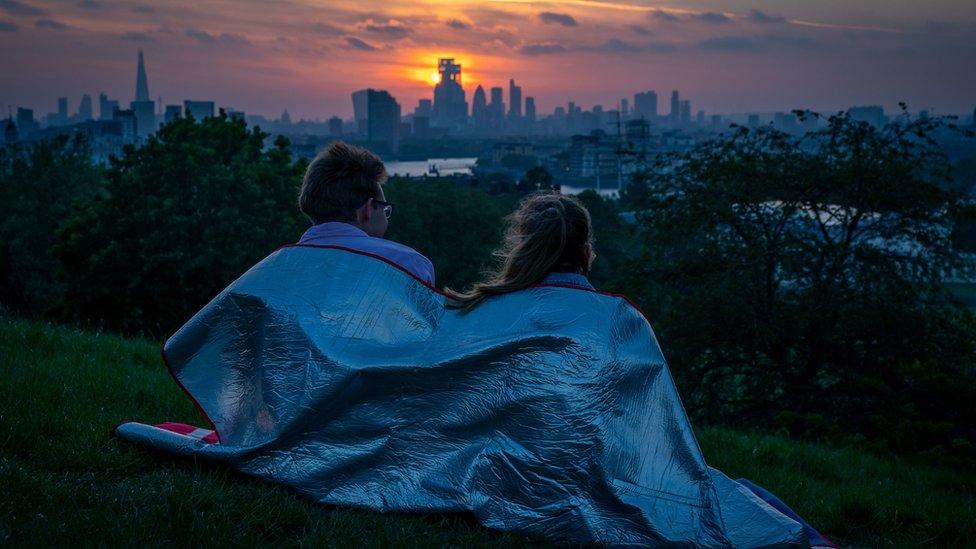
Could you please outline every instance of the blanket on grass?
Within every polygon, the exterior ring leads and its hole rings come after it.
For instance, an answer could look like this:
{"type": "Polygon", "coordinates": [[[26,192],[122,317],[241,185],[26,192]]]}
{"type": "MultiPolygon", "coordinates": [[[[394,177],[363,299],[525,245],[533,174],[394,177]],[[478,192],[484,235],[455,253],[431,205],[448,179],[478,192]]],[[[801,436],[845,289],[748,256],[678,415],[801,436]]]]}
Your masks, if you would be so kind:
{"type": "Polygon", "coordinates": [[[131,422],[116,427],[119,437],[175,455],[200,457],[291,488],[321,503],[394,512],[470,512],[487,527],[561,541],[650,546],[737,547],[805,547],[814,539],[784,505],[780,511],[747,486],[706,465],[652,329],[640,311],[622,297],[576,288],[544,286],[493,298],[466,314],[444,308],[444,296],[385,260],[341,248],[289,246],[272,253],[230,285],[164,344],[163,356],[172,374],[212,424],[210,430],[175,424],[152,426],[131,422]]]}

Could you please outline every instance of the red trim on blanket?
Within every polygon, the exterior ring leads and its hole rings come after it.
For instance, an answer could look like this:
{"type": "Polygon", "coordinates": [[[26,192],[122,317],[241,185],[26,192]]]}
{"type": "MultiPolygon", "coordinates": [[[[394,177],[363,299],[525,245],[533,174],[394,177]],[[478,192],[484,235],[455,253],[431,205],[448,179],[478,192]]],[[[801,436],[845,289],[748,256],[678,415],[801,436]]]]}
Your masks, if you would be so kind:
{"type": "Polygon", "coordinates": [[[215,424],[204,409],[190,392],[186,388],[176,375],[166,355],[164,342],[160,349],[160,353],[168,372],[179,387],[191,401],[208,423],[216,436],[218,442],[220,437],[215,424]]]}

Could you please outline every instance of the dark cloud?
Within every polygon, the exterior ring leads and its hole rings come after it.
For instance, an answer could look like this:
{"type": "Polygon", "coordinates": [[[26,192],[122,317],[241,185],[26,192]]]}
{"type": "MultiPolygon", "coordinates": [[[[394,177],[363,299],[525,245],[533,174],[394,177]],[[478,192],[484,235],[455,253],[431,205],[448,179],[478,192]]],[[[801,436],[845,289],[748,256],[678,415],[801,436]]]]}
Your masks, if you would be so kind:
{"type": "Polygon", "coordinates": [[[150,14],[155,13],[156,9],[151,6],[143,5],[132,6],[131,11],[138,13],[150,14]]]}
{"type": "Polygon", "coordinates": [[[226,33],[216,34],[212,34],[208,32],[196,29],[189,29],[185,32],[187,36],[194,39],[200,43],[209,45],[213,44],[238,46],[245,45],[249,45],[250,41],[245,37],[240,35],[226,33]]]}
{"type": "Polygon", "coordinates": [[[36,21],[35,26],[38,28],[43,28],[57,30],[64,30],[70,27],[66,24],[59,21],[48,19],[40,19],[36,21]]]}
{"type": "Polygon", "coordinates": [[[532,44],[524,46],[519,49],[519,53],[530,56],[563,53],[568,51],[563,45],[548,43],[550,44],[532,44]]]}
{"type": "Polygon", "coordinates": [[[366,31],[371,33],[384,35],[394,39],[400,39],[405,37],[412,33],[411,29],[394,20],[392,20],[387,23],[377,23],[372,21],[368,21],[361,27],[366,31]]]}
{"type": "Polygon", "coordinates": [[[635,43],[617,39],[610,39],[599,46],[593,47],[579,48],[586,51],[613,53],[665,53],[672,52],[676,49],[673,45],[664,43],[635,43]]]}
{"type": "Polygon", "coordinates": [[[345,32],[344,30],[336,26],[330,24],[318,22],[310,25],[310,29],[315,32],[323,34],[341,34],[345,32]]]}
{"type": "Polygon", "coordinates": [[[642,26],[638,25],[628,25],[628,29],[635,33],[640,35],[647,36],[652,33],[646,28],[642,26]]]}
{"type": "Polygon", "coordinates": [[[552,24],[558,24],[567,27],[573,27],[578,26],[578,22],[570,15],[566,14],[546,11],[539,14],[538,17],[543,23],[552,24]]]}
{"type": "Polygon", "coordinates": [[[22,16],[35,16],[45,14],[44,10],[17,0],[0,0],[0,9],[13,15],[22,16]]]}
{"type": "Polygon", "coordinates": [[[104,4],[96,0],[81,0],[77,5],[82,8],[98,10],[103,8],[104,4]]]}
{"type": "Polygon", "coordinates": [[[771,15],[756,9],[750,11],[748,18],[751,21],[759,23],[781,23],[785,21],[785,17],[778,15],[771,15]]]}
{"type": "Polygon", "coordinates": [[[348,45],[353,48],[363,51],[374,51],[378,48],[358,38],[350,36],[346,38],[348,45]]]}
{"type": "Polygon", "coordinates": [[[695,14],[693,17],[698,20],[710,23],[722,24],[731,22],[731,19],[726,15],[722,13],[716,12],[702,12],[704,13],[695,14]]]}
{"type": "Polygon", "coordinates": [[[640,51],[639,46],[617,39],[609,39],[604,45],[602,49],[611,52],[617,53],[636,52],[640,51]]]}
{"type": "Polygon", "coordinates": [[[450,19],[446,21],[446,25],[450,27],[455,29],[462,30],[468,29],[472,26],[470,24],[465,22],[458,19],[450,19]]]}
{"type": "Polygon", "coordinates": [[[655,20],[669,22],[676,22],[680,20],[678,16],[670,12],[665,11],[660,9],[656,9],[648,12],[648,17],[655,20]]]}
{"type": "Polygon", "coordinates": [[[754,38],[741,36],[724,36],[705,40],[698,43],[696,47],[700,49],[726,51],[756,51],[762,49],[762,44],[754,38]]]}
{"type": "Polygon", "coordinates": [[[152,37],[148,33],[144,32],[127,32],[119,36],[124,40],[130,41],[132,42],[143,43],[152,41],[152,37]]]}
{"type": "Polygon", "coordinates": [[[19,26],[12,22],[6,21],[0,21],[0,32],[15,32],[19,30],[19,26]]]}

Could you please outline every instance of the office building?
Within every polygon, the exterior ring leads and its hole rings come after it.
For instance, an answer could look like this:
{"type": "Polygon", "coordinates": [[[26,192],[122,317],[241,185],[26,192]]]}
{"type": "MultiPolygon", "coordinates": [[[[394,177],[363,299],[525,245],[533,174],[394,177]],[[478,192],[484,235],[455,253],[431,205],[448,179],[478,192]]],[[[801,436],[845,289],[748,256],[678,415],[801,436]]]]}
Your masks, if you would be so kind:
{"type": "Polygon", "coordinates": [[[500,130],[502,126],[502,121],[504,116],[505,108],[503,97],[503,87],[492,87],[490,90],[490,102],[488,106],[489,118],[489,126],[493,129],[500,130]]]}
{"type": "Polygon", "coordinates": [[[215,112],[215,105],[213,101],[204,101],[184,100],[184,116],[191,117],[199,121],[214,116],[215,112]]]}
{"type": "Polygon", "coordinates": [[[462,65],[454,63],[454,58],[441,58],[438,62],[439,83],[435,84],[433,102],[433,123],[440,127],[461,127],[467,124],[468,108],[462,84],[462,65]]]}
{"type": "Polygon", "coordinates": [[[655,91],[647,91],[635,94],[634,99],[634,108],[633,115],[636,117],[642,117],[652,122],[656,120],[658,113],[657,96],[655,91]]]}
{"type": "Polygon", "coordinates": [[[680,121],[680,99],[678,90],[673,90],[671,97],[670,104],[670,108],[669,117],[672,124],[677,125],[680,121]]]}
{"type": "Polygon", "coordinates": [[[486,129],[489,125],[489,117],[488,108],[485,91],[480,84],[476,89],[473,96],[471,114],[472,122],[475,128],[480,129],[486,129]]]}
{"type": "Polygon", "coordinates": [[[514,79],[510,79],[509,86],[509,106],[508,117],[514,119],[519,119],[522,115],[522,90],[520,86],[515,85],[514,79]]]}
{"type": "Polygon", "coordinates": [[[365,89],[353,93],[354,112],[356,107],[357,98],[365,98],[365,121],[366,137],[369,143],[369,147],[380,154],[395,155],[399,153],[399,143],[401,108],[399,104],[386,90],[365,89]]]}
{"type": "Polygon", "coordinates": [[[364,136],[367,134],[367,102],[368,90],[364,89],[352,92],[352,100],[357,133],[364,136]]]}
{"type": "Polygon", "coordinates": [[[163,117],[164,123],[170,123],[179,118],[182,117],[182,106],[178,105],[166,105],[163,117]]]}
{"type": "Polygon", "coordinates": [[[886,120],[883,107],[879,106],[862,106],[858,107],[852,107],[847,111],[849,117],[853,120],[866,122],[876,128],[880,128],[885,125],[886,120]]]}
{"type": "Polygon", "coordinates": [[[84,94],[79,102],[78,121],[83,122],[93,119],[93,111],[92,100],[89,94],[84,94]]]}
{"type": "Polygon", "coordinates": [[[534,97],[525,97],[525,120],[530,124],[536,122],[536,108],[535,101],[534,97]]]}
{"type": "Polygon", "coordinates": [[[330,136],[334,138],[338,138],[342,137],[343,133],[343,123],[342,119],[337,116],[332,116],[328,121],[329,132],[330,136]]]}
{"type": "Polygon", "coordinates": [[[119,109],[119,104],[117,100],[109,100],[104,92],[99,95],[99,120],[103,121],[114,120],[114,112],[119,109]]]}
{"type": "Polygon", "coordinates": [[[20,138],[27,138],[30,134],[39,129],[39,125],[34,118],[34,114],[32,109],[18,107],[16,123],[20,138]]]}

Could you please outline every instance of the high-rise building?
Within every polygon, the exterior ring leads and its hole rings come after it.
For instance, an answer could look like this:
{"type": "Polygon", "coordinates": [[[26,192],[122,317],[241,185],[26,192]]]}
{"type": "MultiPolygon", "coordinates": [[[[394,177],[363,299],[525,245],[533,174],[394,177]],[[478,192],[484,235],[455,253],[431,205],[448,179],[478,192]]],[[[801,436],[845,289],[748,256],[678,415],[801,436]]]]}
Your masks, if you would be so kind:
{"type": "Polygon", "coordinates": [[[213,101],[204,101],[184,100],[184,115],[193,118],[198,121],[214,116],[215,112],[215,105],[213,101]]]}
{"type": "Polygon", "coordinates": [[[135,101],[151,101],[148,88],[148,84],[144,61],[143,52],[141,48],[138,52],[137,79],[136,88],[135,101]]]}
{"type": "Polygon", "coordinates": [[[522,114],[522,90],[520,86],[515,85],[514,79],[510,79],[509,86],[509,107],[508,116],[513,119],[521,118],[522,114]]]}
{"type": "Polygon", "coordinates": [[[462,84],[462,65],[454,63],[454,58],[441,58],[438,62],[439,81],[434,88],[433,101],[433,121],[435,125],[442,127],[461,127],[467,124],[468,108],[462,84]]]}
{"type": "Polygon", "coordinates": [[[81,122],[92,120],[93,116],[92,100],[89,94],[83,94],[83,95],[79,103],[78,118],[81,122]]]}
{"type": "Polygon", "coordinates": [[[619,111],[621,116],[624,117],[628,116],[630,112],[630,108],[629,101],[625,98],[620,99],[620,107],[619,111]]]}
{"type": "Polygon", "coordinates": [[[49,116],[48,125],[57,125],[55,126],[63,125],[68,123],[68,101],[67,97],[58,98],[58,110],[53,116],[49,116]]]}
{"type": "Polygon", "coordinates": [[[357,132],[362,135],[366,135],[367,131],[367,102],[368,90],[364,89],[362,90],[358,90],[352,93],[352,98],[354,114],[354,119],[356,124],[357,132]]]}
{"type": "Polygon", "coordinates": [[[759,114],[748,114],[748,120],[747,124],[749,128],[757,128],[759,125],[759,114]]]}
{"type": "Polygon", "coordinates": [[[493,129],[497,130],[501,129],[503,117],[504,117],[505,107],[503,99],[503,87],[492,87],[490,90],[490,102],[488,106],[489,118],[489,126],[493,129]]]}
{"type": "Polygon", "coordinates": [[[774,126],[778,129],[789,132],[796,129],[797,116],[794,113],[776,112],[774,115],[774,126]]]}
{"type": "Polygon", "coordinates": [[[536,107],[534,97],[525,97],[525,120],[530,124],[536,122],[536,107]]]}
{"type": "Polygon", "coordinates": [[[485,91],[480,84],[476,89],[473,96],[471,114],[473,126],[479,129],[484,129],[489,126],[488,118],[489,120],[488,108],[485,91]]]}
{"type": "Polygon", "coordinates": [[[680,99],[678,90],[673,90],[671,97],[670,104],[671,109],[669,115],[672,124],[678,124],[680,121],[680,99]]]}
{"type": "Polygon", "coordinates": [[[119,105],[117,100],[109,100],[106,94],[104,92],[99,95],[99,120],[105,121],[109,120],[113,120],[115,111],[119,109],[119,105]]]}
{"type": "Polygon", "coordinates": [[[179,118],[182,117],[182,105],[166,105],[163,117],[164,123],[170,123],[179,118]]]}
{"type": "Polygon", "coordinates": [[[10,144],[17,142],[19,139],[18,129],[12,118],[12,116],[8,111],[8,117],[5,123],[4,135],[4,139],[5,143],[10,144]]]}
{"type": "Polygon", "coordinates": [[[684,126],[687,126],[691,124],[691,108],[689,100],[681,100],[679,104],[680,106],[680,118],[679,123],[684,126]]]}
{"type": "Polygon", "coordinates": [[[329,132],[331,137],[336,138],[342,137],[343,133],[343,124],[342,119],[337,116],[332,116],[328,121],[329,132]]]}
{"type": "Polygon", "coordinates": [[[703,110],[699,110],[696,115],[696,124],[700,127],[704,127],[705,125],[705,119],[706,121],[705,113],[703,110]]]}
{"type": "Polygon", "coordinates": [[[433,113],[433,107],[431,99],[420,99],[417,106],[414,111],[414,117],[424,117],[429,119],[433,113]]]}
{"type": "Polygon", "coordinates": [[[130,143],[134,141],[137,135],[137,122],[135,113],[131,110],[116,109],[113,114],[113,120],[120,123],[122,136],[124,142],[130,143]]]}
{"type": "Polygon", "coordinates": [[[395,155],[399,153],[399,142],[401,107],[394,97],[384,90],[367,89],[367,137],[371,148],[382,154],[385,153],[395,155]]]}
{"type": "Polygon", "coordinates": [[[635,94],[634,99],[634,111],[633,113],[635,117],[643,117],[651,122],[655,121],[658,115],[657,94],[653,91],[647,91],[635,94]]]}

